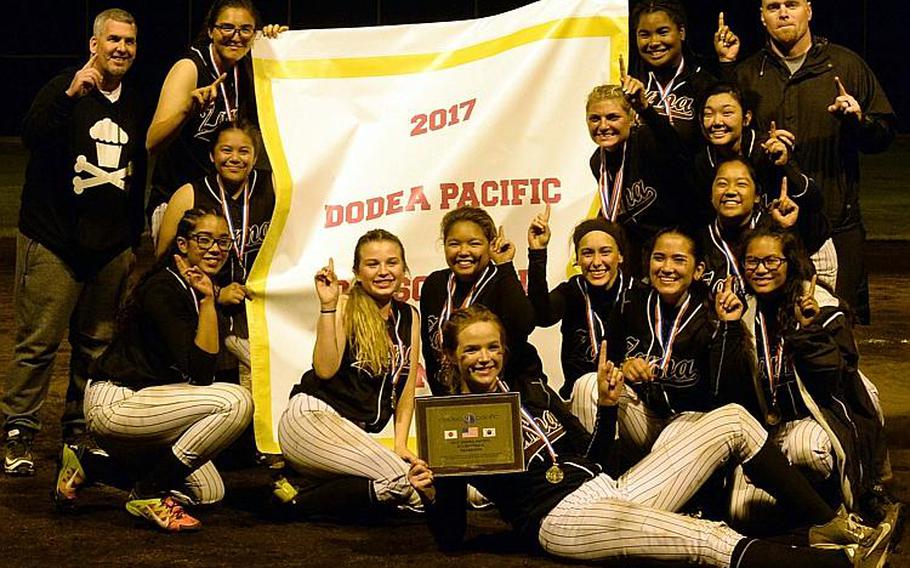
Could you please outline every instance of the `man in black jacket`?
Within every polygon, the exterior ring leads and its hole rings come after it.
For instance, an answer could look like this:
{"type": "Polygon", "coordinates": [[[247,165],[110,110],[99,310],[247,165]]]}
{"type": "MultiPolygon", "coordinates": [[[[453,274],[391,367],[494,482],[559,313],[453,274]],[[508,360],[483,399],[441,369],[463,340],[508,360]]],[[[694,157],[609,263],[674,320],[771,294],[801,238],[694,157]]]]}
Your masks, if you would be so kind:
{"type": "Polygon", "coordinates": [[[146,113],[137,93],[121,83],[136,55],[137,28],[133,16],[123,10],[111,9],[101,12],[94,21],[88,62],[79,69],[70,69],[55,77],[39,91],[23,124],[23,140],[30,153],[22,195],[18,234],[15,290],[16,344],[12,364],[5,378],[0,408],[5,418],[6,444],[4,471],[15,476],[35,473],[30,443],[41,426],[37,413],[47,395],[54,358],[65,333],[71,345],[70,376],[63,419],[64,440],[72,445],[84,439],[83,395],[89,365],[110,342],[119,301],[143,226],[146,113]]]}
{"type": "MultiPolygon", "coordinates": [[[[885,151],[893,140],[896,117],[886,96],[870,68],[856,53],[811,33],[812,4],[807,0],[761,0],[761,20],[768,33],[768,41],[765,47],[734,67],[726,66],[740,86],[762,129],[768,129],[774,120],[777,127],[795,133],[796,146],[792,151],[807,175],[815,179],[822,191],[838,257],[837,293],[857,312],[861,321],[868,322],[868,297],[862,251],[865,234],[859,207],[859,152],[874,153],[885,151]]],[[[721,19],[714,45],[722,63],[736,60],[740,43],[721,19]]]]}

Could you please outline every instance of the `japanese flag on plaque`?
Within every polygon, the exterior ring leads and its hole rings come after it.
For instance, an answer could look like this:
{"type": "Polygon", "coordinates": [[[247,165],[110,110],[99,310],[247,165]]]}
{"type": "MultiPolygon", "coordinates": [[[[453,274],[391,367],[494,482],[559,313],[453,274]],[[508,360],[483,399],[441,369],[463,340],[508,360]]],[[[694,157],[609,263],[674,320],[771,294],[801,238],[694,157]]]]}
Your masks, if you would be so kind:
{"type": "MultiPolygon", "coordinates": [[[[585,125],[585,96],[598,84],[618,81],[618,56],[627,57],[627,0],[544,0],[501,15],[466,21],[366,28],[289,31],[274,40],[257,39],[253,49],[256,95],[264,140],[276,177],[276,208],[271,227],[249,280],[255,297],[249,309],[257,442],[262,451],[278,451],[274,432],[291,388],[311,365],[318,306],[312,276],[333,256],[338,277],[351,281],[353,248],[358,236],[380,226],[398,235],[404,243],[410,271],[400,298],[416,304],[424,276],[445,266],[438,226],[444,213],[461,205],[483,206],[518,247],[514,262],[523,279],[527,265],[526,234],[529,221],[549,203],[552,207],[549,281],[552,286],[565,279],[570,262],[568,240],[573,225],[598,210],[596,186],[587,163],[593,148],[585,125]]],[[[558,359],[559,334],[554,328],[531,336],[541,351],[551,382],[557,387],[562,381],[558,359]]],[[[391,425],[380,437],[391,437],[391,425]]]]}

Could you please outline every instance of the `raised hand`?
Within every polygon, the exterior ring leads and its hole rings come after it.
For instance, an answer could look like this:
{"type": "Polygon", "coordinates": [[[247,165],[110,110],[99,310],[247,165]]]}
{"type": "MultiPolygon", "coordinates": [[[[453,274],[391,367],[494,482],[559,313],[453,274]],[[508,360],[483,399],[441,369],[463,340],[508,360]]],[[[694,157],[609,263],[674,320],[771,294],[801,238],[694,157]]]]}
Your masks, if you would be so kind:
{"type": "Polygon", "coordinates": [[[174,257],[176,267],[184,280],[195,290],[200,293],[206,298],[214,298],[214,286],[208,275],[197,266],[191,266],[183,256],[175,254],[174,257]]]}
{"type": "Polygon", "coordinates": [[[430,502],[434,502],[435,498],[434,475],[432,471],[424,460],[418,459],[412,462],[408,472],[408,480],[413,487],[422,495],[424,499],[430,502]]]}
{"type": "Polygon", "coordinates": [[[819,305],[815,299],[815,295],[817,280],[817,276],[813,275],[809,284],[804,294],[794,306],[796,320],[797,320],[801,327],[805,327],[811,324],[819,314],[819,305]]]}
{"type": "Polygon", "coordinates": [[[862,121],[862,110],[857,100],[847,92],[839,77],[835,76],[834,80],[837,92],[836,98],[832,104],[828,106],[827,111],[839,117],[855,117],[857,121],[862,121]]]}
{"type": "Polygon", "coordinates": [[[490,251],[490,258],[497,264],[502,264],[512,261],[516,252],[515,245],[505,235],[503,226],[500,225],[497,236],[491,244],[490,251]]]}
{"type": "Polygon", "coordinates": [[[70,85],[66,91],[67,96],[72,97],[80,97],[84,96],[93,90],[98,88],[102,85],[103,78],[101,73],[94,65],[97,55],[93,53],[84,66],[75,73],[70,85]]]}
{"type": "Polygon", "coordinates": [[[641,81],[627,74],[622,57],[620,55],[620,75],[621,87],[625,97],[634,110],[641,112],[649,107],[649,103],[645,86],[641,81]]]}
{"type": "Polygon", "coordinates": [[[770,204],[769,211],[774,222],[780,227],[784,229],[792,228],[796,223],[798,219],[799,207],[793,200],[788,197],[788,182],[786,177],[782,177],[781,183],[780,196],[770,204]]]}
{"type": "Polygon", "coordinates": [[[724,17],[724,13],[720,12],[718,16],[718,28],[714,35],[714,45],[719,61],[724,62],[735,62],[738,56],[740,45],[739,39],[725,23],[724,17]]]}
{"type": "Polygon", "coordinates": [[[279,34],[289,30],[289,27],[287,26],[276,24],[267,24],[262,29],[262,33],[264,37],[271,39],[278,38],[279,34]]]}
{"type": "Polygon", "coordinates": [[[328,265],[318,271],[314,278],[315,286],[321,305],[321,309],[335,309],[340,295],[340,285],[334,270],[334,265],[333,258],[329,258],[328,265]]]}
{"type": "Polygon", "coordinates": [[[795,136],[788,131],[776,128],[776,124],[772,120],[768,135],[768,139],[761,145],[766,154],[772,159],[774,164],[778,166],[785,166],[789,160],[789,156],[795,144],[795,136]]]}
{"type": "Polygon", "coordinates": [[[724,281],[722,287],[715,296],[715,311],[719,320],[724,321],[737,321],[742,318],[744,307],[743,303],[734,290],[734,275],[729,275],[724,281]]]}
{"type": "Polygon", "coordinates": [[[640,357],[626,359],[622,365],[621,370],[625,380],[631,382],[648,382],[654,380],[654,374],[652,365],[647,361],[640,357]]]}
{"type": "Polygon", "coordinates": [[[217,300],[220,305],[233,305],[240,304],[250,296],[245,286],[236,282],[232,282],[232,283],[220,289],[217,300]]]}
{"type": "Polygon", "coordinates": [[[613,362],[608,360],[607,355],[607,341],[601,341],[597,372],[598,390],[598,404],[601,406],[614,406],[618,404],[619,399],[624,387],[624,380],[623,373],[614,366],[613,362]]]}
{"type": "Polygon", "coordinates": [[[532,220],[528,230],[528,241],[529,249],[536,250],[545,249],[548,245],[551,235],[551,231],[549,225],[549,220],[551,208],[549,203],[547,203],[544,212],[536,215],[532,220]]]}
{"type": "Polygon", "coordinates": [[[193,105],[197,108],[205,108],[211,104],[218,97],[218,87],[227,77],[227,73],[222,73],[218,78],[209,85],[194,89],[190,94],[193,105]]]}

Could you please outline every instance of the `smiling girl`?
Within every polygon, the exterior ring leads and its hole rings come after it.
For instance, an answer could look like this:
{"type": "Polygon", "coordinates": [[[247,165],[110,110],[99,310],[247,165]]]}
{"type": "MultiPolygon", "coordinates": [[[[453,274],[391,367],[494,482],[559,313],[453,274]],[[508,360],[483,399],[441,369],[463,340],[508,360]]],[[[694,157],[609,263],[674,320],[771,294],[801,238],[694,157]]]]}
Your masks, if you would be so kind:
{"type": "MultiPolygon", "coordinates": [[[[827,486],[852,510],[856,510],[865,494],[878,480],[885,454],[882,426],[873,401],[858,369],[858,354],[849,319],[838,299],[812,277],[810,264],[797,240],[791,234],[761,227],[745,236],[741,261],[748,290],[752,295],[745,322],[754,340],[755,367],[757,371],[751,396],[751,407],[793,464],[801,468],[817,483],[828,481],[827,486]]],[[[741,521],[761,519],[771,512],[775,501],[740,477],[735,480],[732,515],[741,521]]]]}
{"type": "Polygon", "coordinates": [[[634,26],[635,43],[639,57],[640,64],[633,69],[633,74],[644,82],[648,100],[662,116],[667,117],[682,139],[684,146],[692,152],[699,146],[701,140],[696,105],[702,93],[715,80],[685,43],[687,29],[685,12],[680,3],[674,0],[645,0],[635,4],[631,12],[630,19],[634,26]]]}
{"type": "MultiPolygon", "coordinates": [[[[125,509],[164,531],[175,532],[200,529],[201,522],[189,515],[171,493],[176,490],[191,504],[218,503],[224,496],[224,483],[211,461],[243,432],[252,417],[251,394],[238,385],[214,382],[216,356],[220,346],[213,279],[228,257],[231,241],[225,220],[214,210],[192,209],[183,215],[169,250],[139,282],[127,301],[120,332],[98,361],[86,391],[85,412],[88,430],[116,462],[116,467],[135,483],[125,509]]],[[[91,463],[81,463],[74,450],[64,445],[54,496],[59,507],[73,507],[79,488],[95,476],[91,463]]]]}
{"type": "Polygon", "coordinates": [[[424,361],[430,386],[434,394],[451,393],[456,386],[451,375],[442,371],[445,365],[442,349],[442,330],[445,323],[455,310],[477,304],[484,305],[496,314],[506,326],[513,363],[507,371],[509,378],[521,367],[521,376],[534,376],[545,381],[542,364],[536,350],[526,339],[534,328],[534,310],[521,285],[513,263],[515,247],[496,226],[487,212],[477,207],[462,207],[446,213],[441,222],[441,234],[448,268],[431,273],[423,283],[420,299],[424,361]]]}
{"type": "Polygon", "coordinates": [[[665,117],[659,116],[647,99],[642,82],[630,76],[625,76],[622,85],[602,85],[594,88],[587,98],[586,121],[590,137],[597,146],[590,159],[590,168],[598,184],[601,217],[622,225],[627,240],[625,268],[634,276],[641,276],[644,272],[639,253],[648,241],[663,227],[687,223],[697,224],[698,220],[706,217],[707,203],[701,203],[693,192],[687,176],[686,154],[679,137],[665,117]],[[636,115],[648,126],[647,135],[643,128],[634,126],[636,115]],[[654,136],[661,141],[660,146],[650,143],[642,136],[654,136]]]}
{"type": "Polygon", "coordinates": [[[536,324],[545,328],[561,321],[561,361],[564,381],[559,393],[565,400],[574,399],[573,388],[579,376],[597,371],[597,348],[606,335],[606,324],[614,305],[632,282],[622,274],[623,252],[621,230],[618,225],[599,218],[584,221],[575,227],[572,238],[576,254],[576,262],[581,272],[549,291],[546,278],[547,248],[550,238],[549,205],[546,212],[535,217],[528,229],[529,258],[528,279],[528,296],[534,307],[536,324]]]}
{"type": "Polygon", "coordinates": [[[314,483],[310,488],[298,492],[281,479],[275,491],[298,514],[339,516],[420,504],[407,480],[408,462],[415,458],[406,445],[413,411],[415,386],[420,348],[420,327],[415,308],[395,299],[407,271],[404,249],[397,236],[378,228],[364,234],[357,242],[354,257],[355,282],[347,293],[342,295],[332,260],[314,276],[320,307],[312,367],[292,390],[290,402],[279,423],[278,437],[282,451],[291,466],[314,483]],[[394,451],[387,448],[371,435],[381,431],[394,416],[394,451]]]}
{"type": "MultiPolygon", "coordinates": [[[[251,0],[215,0],[206,15],[202,33],[185,57],[176,62],[165,79],[146,139],[146,146],[150,153],[157,156],[147,208],[152,235],[156,238],[166,202],[178,188],[212,172],[209,150],[214,140],[213,133],[221,123],[243,119],[258,125],[258,120],[252,78],[252,64],[249,55],[258,28],[267,38],[274,38],[288,27],[273,25],[261,26],[258,12],[251,0]]],[[[268,168],[264,151],[259,157],[263,168],[268,168]]]]}

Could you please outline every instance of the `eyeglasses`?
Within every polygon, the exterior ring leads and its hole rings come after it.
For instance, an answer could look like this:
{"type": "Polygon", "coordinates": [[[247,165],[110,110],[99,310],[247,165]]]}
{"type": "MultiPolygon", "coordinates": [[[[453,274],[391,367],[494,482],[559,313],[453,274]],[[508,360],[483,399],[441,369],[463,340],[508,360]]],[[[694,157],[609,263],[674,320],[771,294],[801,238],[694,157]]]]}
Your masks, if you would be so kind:
{"type": "Polygon", "coordinates": [[[198,233],[190,234],[188,238],[196,242],[200,249],[207,251],[217,244],[218,248],[222,251],[228,251],[231,249],[233,242],[231,238],[226,236],[215,239],[210,233],[201,232],[203,233],[198,233]]]}
{"type": "Polygon", "coordinates": [[[233,24],[227,23],[220,24],[216,24],[212,27],[219,30],[224,35],[230,37],[239,32],[241,37],[248,38],[254,34],[255,30],[254,25],[242,25],[238,27],[233,24]]]}
{"type": "Polygon", "coordinates": [[[760,258],[752,256],[745,257],[743,264],[746,271],[756,271],[759,265],[763,265],[768,270],[773,272],[779,269],[783,264],[787,262],[786,258],[771,256],[760,258]]]}

